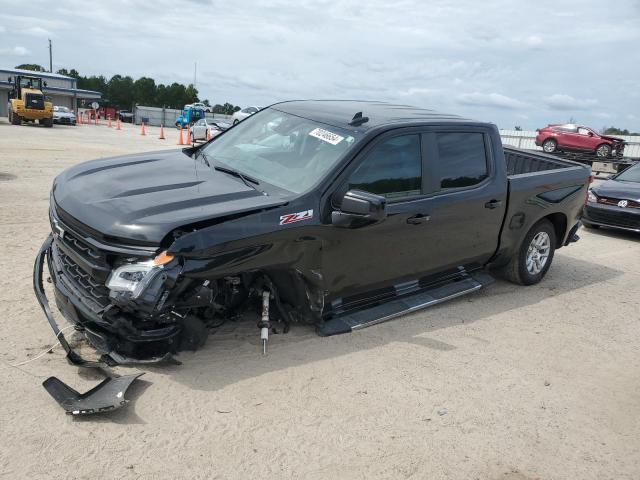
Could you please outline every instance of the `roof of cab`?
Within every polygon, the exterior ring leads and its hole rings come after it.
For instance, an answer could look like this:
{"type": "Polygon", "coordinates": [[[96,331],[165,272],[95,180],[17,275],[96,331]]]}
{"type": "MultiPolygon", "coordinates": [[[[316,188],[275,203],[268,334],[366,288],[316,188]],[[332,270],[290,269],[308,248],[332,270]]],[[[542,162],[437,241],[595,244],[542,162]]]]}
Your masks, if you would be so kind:
{"type": "Polygon", "coordinates": [[[342,100],[297,100],[278,103],[270,106],[278,110],[342,128],[362,131],[381,126],[393,124],[435,124],[450,123],[477,124],[482,122],[466,119],[456,115],[437,112],[433,110],[404,105],[399,105],[376,101],[342,100]],[[359,111],[363,117],[369,117],[368,121],[359,125],[353,126],[349,123],[359,111]]]}

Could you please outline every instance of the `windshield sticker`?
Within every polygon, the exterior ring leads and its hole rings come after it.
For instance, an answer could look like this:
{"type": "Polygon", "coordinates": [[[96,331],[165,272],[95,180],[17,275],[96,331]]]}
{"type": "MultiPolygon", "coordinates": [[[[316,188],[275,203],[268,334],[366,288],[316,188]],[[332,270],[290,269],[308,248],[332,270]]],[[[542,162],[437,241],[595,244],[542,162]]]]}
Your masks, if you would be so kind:
{"type": "Polygon", "coordinates": [[[336,145],[342,141],[344,137],[323,129],[321,128],[316,128],[310,132],[309,135],[324,141],[333,145],[336,145]]]}
{"type": "Polygon", "coordinates": [[[311,209],[305,211],[289,214],[284,215],[280,216],[280,225],[285,225],[301,221],[313,219],[313,210],[311,209]]]}

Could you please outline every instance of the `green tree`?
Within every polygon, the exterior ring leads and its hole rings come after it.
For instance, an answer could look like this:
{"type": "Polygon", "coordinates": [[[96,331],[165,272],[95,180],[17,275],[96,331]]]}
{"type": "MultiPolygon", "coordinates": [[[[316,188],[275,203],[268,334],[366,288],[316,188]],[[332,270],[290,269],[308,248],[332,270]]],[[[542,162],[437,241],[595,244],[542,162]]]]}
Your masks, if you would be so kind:
{"type": "Polygon", "coordinates": [[[59,69],[56,73],[62,75],[68,76],[77,79],[81,78],[80,77],[79,73],[74,69],[67,70],[66,68],[61,68],[63,69],[59,69]]]}
{"type": "Polygon", "coordinates": [[[34,71],[39,72],[48,72],[45,68],[40,65],[36,64],[22,64],[15,67],[14,68],[18,69],[34,71]]]}
{"type": "Polygon", "coordinates": [[[148,106],[156,106],[157,88],[154,79],[147,77],[142,77],[134,82],[134,95],[135,103],[148,106]]]}

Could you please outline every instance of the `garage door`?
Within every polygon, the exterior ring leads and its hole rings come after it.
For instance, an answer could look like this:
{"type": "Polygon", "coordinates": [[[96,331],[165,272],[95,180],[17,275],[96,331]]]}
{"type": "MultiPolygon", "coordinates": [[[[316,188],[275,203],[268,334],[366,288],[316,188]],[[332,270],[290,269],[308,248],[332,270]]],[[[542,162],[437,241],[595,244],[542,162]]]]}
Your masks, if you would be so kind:
{"type": "Polygon", "coordinates": [[[8,115],[7,107],[8,99],[8,92],[6,91],[1,91],[0,89],[0,117],[7,117],[8,115]]]}

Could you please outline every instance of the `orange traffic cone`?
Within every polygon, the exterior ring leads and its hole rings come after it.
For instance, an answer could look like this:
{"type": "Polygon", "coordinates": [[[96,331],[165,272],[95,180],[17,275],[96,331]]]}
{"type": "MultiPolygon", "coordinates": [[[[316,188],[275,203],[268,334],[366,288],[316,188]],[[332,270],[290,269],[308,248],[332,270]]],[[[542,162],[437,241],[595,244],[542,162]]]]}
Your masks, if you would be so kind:
{"type": "Polygon", "coordinates": [[[183,145],[185,144],[183,140],[182,129],[182,128],[180,125],[178,128],[179,132],[177,145],[183,145]]]}
{"type": "Polygon", "coordinates": [[[116,125],[116,130],[121,130],[121,127],[120,118],[117,118],[116,125]]]}
{"type": "Polygon", "coordinates": [[[160,133],[159,139],[163,139],[163,140],[165,139],[163,127],[163,124],[161,124],[160,133]]]}
{"type": "Polygon", "coordinates": [[[108,128],[112,128],[112,122],[110,114],[107,118],[108,118],[108,128]]]}
{"type": "Polygon", "coordinates": [[[211,129],[209,128],[207,128],[207,132],[206,139],[208,141],[210,141],[212,137],[211,136],[211,129]]]}
{"type": "Polygon", "coordinates": [[[144,122],[140,122],[140,135],[144,135],[148,134],[144,131],[144,122]]]}

